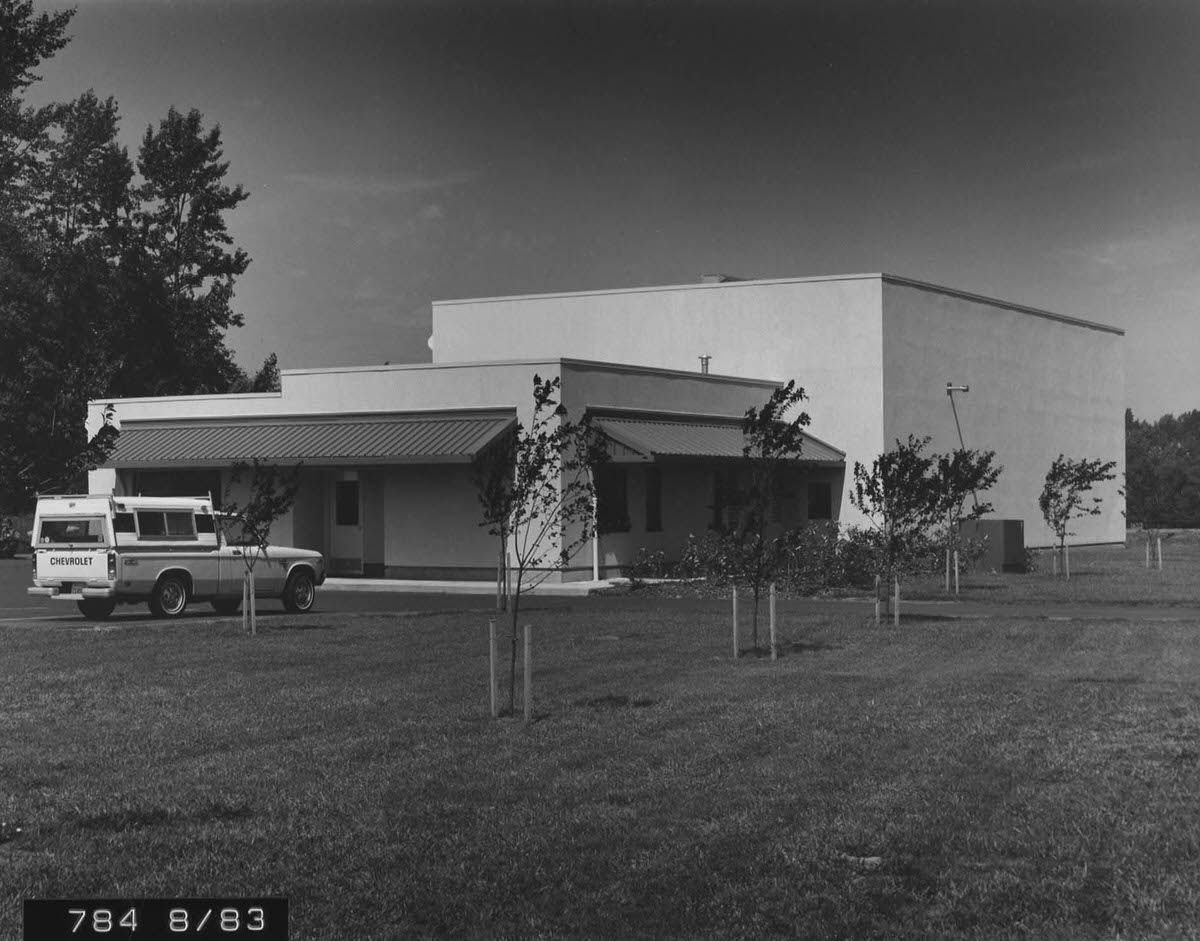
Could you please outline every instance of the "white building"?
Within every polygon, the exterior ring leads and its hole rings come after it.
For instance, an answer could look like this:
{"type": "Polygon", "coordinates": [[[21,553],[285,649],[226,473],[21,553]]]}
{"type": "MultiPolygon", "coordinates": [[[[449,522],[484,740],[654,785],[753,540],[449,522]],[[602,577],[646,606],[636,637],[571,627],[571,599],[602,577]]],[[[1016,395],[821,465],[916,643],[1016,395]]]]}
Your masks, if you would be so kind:
{"type": "MultiPolygon", "coordinates": [[[[117,400],[122,435],[108,466],[92,473],[91,488],[99,492],[225,491],[235,461],[303,464],[301,493],[293,512],[278,524],[273,539],[323,551],[339,572],[378,576],[492,578],[497,547],[481,525],[471,460],[517,421],[530,420],[533,375],[561,378],[563,402],[574,416],[591,413],[614,441],[614,464],[602,487],[608,529],[593,547],[601,574],[613,574],[642,547],[674,553],[687,537],[721,521],[720,480],[740,454],[739,418],[750,405],[761,405],[775,386],[793,378],[808,391],[812,434],[782,514],[784,524],[829,516],[860,523],[845,495],[855,461],[866,464],[901,437],[931,435],[935,451],[959,445],[946,383],[971,386],[955,398],[966,447],[995,450],[1005,470],[989,497],[998,517],[1023,520],[1026,544],[1045,545],[1052,541],[1036,506],[1045,472],[1057,454],[1124,462],[1124,389],[1121,330],[887,275],[721,282],[670,287],[434,302],[431,364],[284,371],[279,393],[117,400]],[[711,374],[701,374],[700,356],[711,356],[711,374]]],[[[1104,515],[1079,521],[1075,543],[1120,542],[1125,537],[1117,480],[1102,495],[1104,515]]],[[[591,577],[593,553],[582,553],[567,578],[591,577]]],[[[103,401],[90,409],[91,432],[99,426],[103,401]]]]}

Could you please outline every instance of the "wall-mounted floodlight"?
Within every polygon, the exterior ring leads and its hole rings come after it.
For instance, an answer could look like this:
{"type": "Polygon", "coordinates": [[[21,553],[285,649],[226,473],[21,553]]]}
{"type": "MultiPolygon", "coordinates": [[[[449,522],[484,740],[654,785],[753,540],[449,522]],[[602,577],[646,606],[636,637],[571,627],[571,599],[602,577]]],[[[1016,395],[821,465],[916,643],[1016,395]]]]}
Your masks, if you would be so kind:
{"type": "MultiPolygon", "coordinates": [[[[965,451],[965,445],[954,399],[954,392],[969,393],[969,385],[956,385],[948,381],[946,384],[946,393],[949,397],[960,443],[960,448],[965,451]]],[[[973,501],[977,510],[978,507],[978,501],[976,492],[972,491],[973,501]]]]}

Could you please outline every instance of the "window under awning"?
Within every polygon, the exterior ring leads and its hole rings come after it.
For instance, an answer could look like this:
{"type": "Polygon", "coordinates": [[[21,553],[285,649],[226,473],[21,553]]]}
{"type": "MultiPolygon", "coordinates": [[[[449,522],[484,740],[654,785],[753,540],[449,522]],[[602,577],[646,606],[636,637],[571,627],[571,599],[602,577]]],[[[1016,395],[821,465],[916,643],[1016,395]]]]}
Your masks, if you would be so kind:
{"type": "Polygon", "coordinates": [[[255,460],[279,464],[306,463],[324,465],[429,463],[465,463],[514,426],[516,418],[513,409],[498,409],[261,418],[191,419],[124,422],[115,449],[105,464],[116,469],[223,466],[255,460]]]}
{"type": "MultiPolygon", "coordinates": [[[[651,461],[697,458],[722,459],[742,459],[745,442],[740,419],[697,415],[611,415],[593,414],[593,421],[616,446],[613,455],[614,460],[629,459],[651,461]]],[[[841,467],[845,461],[845,453],[812,436],[805,434],[798,464],[818,466],[841,467]]]]}

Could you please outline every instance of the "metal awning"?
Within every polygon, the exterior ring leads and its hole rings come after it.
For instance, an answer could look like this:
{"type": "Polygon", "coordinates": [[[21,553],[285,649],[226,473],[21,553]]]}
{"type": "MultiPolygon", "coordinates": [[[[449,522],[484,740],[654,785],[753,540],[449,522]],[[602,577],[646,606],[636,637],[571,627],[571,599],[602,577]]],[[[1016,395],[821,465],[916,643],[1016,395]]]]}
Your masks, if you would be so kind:
{"type": "MultiPolygon", "coordinates": [[[[595,423],[618,447],[613,457],[617,460],[631,457],[646,460],[697,458],[724,459],[742,458],[745,443],[740,418],[664,415],[613,416],[597,414],[594,418],[595,423]]],[[[799,463],[820,466],[843,466],[845,461],[845,453],[812,436],[805,434],[799,463]]]]}
{"type": "Polygon", "coordinates": [[[105,465],[120,469],[135,468],[224,466],[254,460],[282,464],[306,463],[324,465],[426,463],[466,463],[515,424],[515,411],[510,409],[393,413],[262,418],[190,419],[124,422],[115,449],[105,465]]]}

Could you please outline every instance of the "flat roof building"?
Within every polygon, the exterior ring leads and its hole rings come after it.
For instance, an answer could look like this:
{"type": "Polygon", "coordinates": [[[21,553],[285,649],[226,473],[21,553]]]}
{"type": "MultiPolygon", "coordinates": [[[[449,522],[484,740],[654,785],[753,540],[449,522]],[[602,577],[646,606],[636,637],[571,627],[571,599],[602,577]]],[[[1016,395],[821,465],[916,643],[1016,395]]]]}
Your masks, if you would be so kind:
{"type": "MultiPolygon", "coordinates": [[[[493,578],[497,548],[481,522],[471,462],[510,428],[531,418],[533,377],[560,378],[562,402],[574,418],[589,413],[609,438],[614,461],[602,487],[607,531],[573,563],[567,578],[614,575],[643,548],[677,554],[688,536],[722,524],[721,480],[740,453],[740,417],[790,378],[807,390],[811,432],[780,518],[787,525],[823,517],[861,524],[846,495],[855,461],[868,464],[899,437],[930,435],[938,452],[960,443],[946,383],[971,387],[956,402],[966,447],[995,450],[1005,472],[988,496],[997,517],[1023,520],[1027,545],[1052,542],[1036,506],[1045,472],[1058,453],[1124,462],[1124,381],[1121,330],[884,274],[761,281],[714,280],[697,285],[433,302],[430,364],[286,370],[278,393],[125,399],[113,403],[122,430],[116,451],[89,482],[96,493],[226,492],[234,463],[252,460],[303,466],[297,504],[274,530],[273,541],[322,550],[336,572],[400,578],[493,578]]],[[[1103,489],[1103,515],[1078,521],[1076,543],[1119,542],[1125,538],[1119,479],[1103,489]]],[[[88,431],[98,429],[106,401],[91,404],[88,431]]]]}

